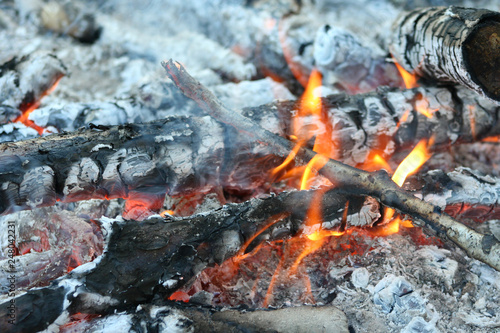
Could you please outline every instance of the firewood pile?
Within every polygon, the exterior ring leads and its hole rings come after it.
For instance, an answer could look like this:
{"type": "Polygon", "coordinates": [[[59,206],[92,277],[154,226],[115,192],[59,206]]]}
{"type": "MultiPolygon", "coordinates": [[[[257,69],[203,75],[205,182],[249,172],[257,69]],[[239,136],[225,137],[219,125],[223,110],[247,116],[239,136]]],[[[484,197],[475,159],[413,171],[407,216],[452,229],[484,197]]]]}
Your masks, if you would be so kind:
{"type": "Polygon", "coordinates": [[[433,7],[434,1],[354,0],[207,1],[121,1],[9,0],[0,4],[0,192],[1,249],[0,254],[0,331],[5,332],[112,332],[125,331],[150,332],[494,332],[500,325],[500,4],[489,1],[440,1],[441,7],[433,7]]]}

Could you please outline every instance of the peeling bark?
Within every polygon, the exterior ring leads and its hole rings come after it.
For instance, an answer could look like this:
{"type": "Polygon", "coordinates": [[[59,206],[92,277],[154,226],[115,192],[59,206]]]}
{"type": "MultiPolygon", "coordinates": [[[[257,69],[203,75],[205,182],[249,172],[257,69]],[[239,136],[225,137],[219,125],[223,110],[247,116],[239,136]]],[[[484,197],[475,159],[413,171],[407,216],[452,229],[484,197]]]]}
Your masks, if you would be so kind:
{"type": "Polygon", "coordinates": [[[391,51],[396,60],[412,73],[440,81],[459,83],[500,103],[500,13],[481,9],[452,7],[437,7],[418,9],[401,16],[394,24],[395,33],[391,47],[391,51]]]}

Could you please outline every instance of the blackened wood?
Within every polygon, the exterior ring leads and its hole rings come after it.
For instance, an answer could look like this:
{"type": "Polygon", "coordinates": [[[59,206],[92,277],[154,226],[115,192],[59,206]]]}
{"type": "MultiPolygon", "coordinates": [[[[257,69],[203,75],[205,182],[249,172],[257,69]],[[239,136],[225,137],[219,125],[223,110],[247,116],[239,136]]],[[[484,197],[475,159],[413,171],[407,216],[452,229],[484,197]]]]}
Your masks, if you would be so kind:
{"type": "MultiPolygon", "coordinates": [[[[161,218],[157,216],[141,222],[135,221],[112,221],[111,234],[107,248],[104,254],[94,262],[78,267],[65,277],[55,281],[51,286],[30,291],[15,298],[17,322],[13,327],[1,322],[5,332],[32,331],[44,329],[66,310],[72,313],[111,313],[116,310],[133,309],[140,303],[152,301],[153,297],[166,298],[193,278],[206,267],[215,263],[220,263],[239,252],[245,242],[270,223],[274,223],[261,238],[255,238],[255,244],[264,240],[282,239],[297,234],[301,229],[304,222],[304,215],[311,203],[316,197],[315,191],[300,191],[280,194],[263,199],[253,199],[241,204],[229,204],[218,210],[186,218],[174,217],[161,218]],[[29,316],[33,311],[37,311],[37,316],[29,316]],[[43,311],[45,301],[50,303],[43,311]],[[275,219],[269,220],[270,215],[275,219]]],[[[353,203],[349,210],[354,212],[360,204],[359,198],[344,195],[335,189],[326,193],[322,200],[323,214],[327,220],[342,216],[347,199],[353,203]]],[[[9,301],[0,304],[0,318],[7,318],[9,301]]]]}
{"type": "Polygon", "coordinates": [[[396,60],[411,73],[441,81],[455,82],[466,86],[484,96],[500,102],[500,13],[487,10],[450,6],[452,7],[437,7],[418,9],[401,16],[394,24],[395,30],[391,51],[396,60]]]}
{"type": "MultiPolygon", "coordinates": [[[[72,201],[94,198],[134,197],[141,202],[151,202],[154,207],[159,206],[166,191],[172,194],[186,193],[193,189],[220,184],[232,189],[252,190],[265,180],[269,170],[280,163],[280,158],[273,158],[274,151],[259,146],[210,120],[198,117],[187,118],[178,116],[144,125],[121,125],[103,130],[77,131],[72,134],[65,133],[20,142],[0,144],[0,214],[15,210],[51,205],[57,200],[72,201]],[[260,162],[259,155],[267,162],[260,162]]],[[[366,162],[370,154],[375,151],[386,158],[397,152],[413,148],[420,139],[434,137],[433,150],[447,148],[451,144],[477,140],[500,133],[500,106],[464,88],[418,88],[402,91],[392,89],[353,96],[337,94],[322,99],[322,105],[333,127],[333,138],[341,161],[350,165],[359,166],[366,162]],[[419,107],[433,113],[431,119],[418,112],[419,107]]],[[[258,107],[245,109],[241,113],[265,128],[284,137],[291,135],[291,120],[301,104],[295,101],[283,101],[258,107]]],[[[89,104],[74,104],[71,108],[85,110],[89,104]]],[[[113,103],[95,105],[109,108],[113,103]]],[[[59,110],[52,110],[56,119],[59,110]]],[[[116,104],[112,110],[117,111],[116,104]]]]}
{"type": "Polygon", "coordinates": [[[174,194],[202,188],[208,184],[217,184],[219,167],[223,161],[224,135],[222,128],[208,117],[200,118],[176,117],[145,124],[132,124],[106,128],[78,131],[12,143],[0,144],[0,212],[7,213],[16,210],[52,205],[58,200],[71,201],[93,198],[127,198],[138,192],[144,194],[144,200],[155,200],[161,203],[166,192],[174,194]]]}
{"type": "MultiPolygon", "coordinates": [[[[381,171],[372,173],[360,170],[332,159],[323,156],[323,166],[317,171],[331,181],[335,186],[352,195],[364,195],[374,197],[383,204],[423,222],[451,240],[472,257],[481,261],[500,271],[500,242],[493,240],[489,237],[479,233],[455,220],[448,215],[442,212],[440,208],[416,197],[396,185],[385,171],[381,171]]],[[[293,143],[266,130],[240,114],[228,109],[218,101],[212,93],[187,73],[183,66],[172,60],[162,63],[168,75],[185,95],[196,101],[202,109],[216,119],[234,127],[244,135],[250,135],[255,141],[273,148],[276,153],[286,157],[293,149],[293,143]]],[[[297,151],[295,159],[301,162],[310,162],[317,154],[308,148],[302,148],[297,151]]]]}

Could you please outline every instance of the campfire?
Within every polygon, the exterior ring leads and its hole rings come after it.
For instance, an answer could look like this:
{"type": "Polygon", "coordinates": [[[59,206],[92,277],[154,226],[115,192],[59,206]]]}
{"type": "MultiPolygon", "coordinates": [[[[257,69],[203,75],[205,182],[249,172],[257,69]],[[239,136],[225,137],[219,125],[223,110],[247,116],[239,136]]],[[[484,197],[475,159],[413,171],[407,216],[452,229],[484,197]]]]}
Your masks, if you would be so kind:
{"type": "Polygon", "coordinates": [[[1,332],[159,331],[164,332],[440,332],[492,332],[500,327],[498,308],[500,284],[500,6],[483,0],[474,7],[419,7],[410,1],[195,1],[6,1],[0,8],[0,38],[5,48],[0,53],[0,224],[2,228],[0,322],[1,332]]]}

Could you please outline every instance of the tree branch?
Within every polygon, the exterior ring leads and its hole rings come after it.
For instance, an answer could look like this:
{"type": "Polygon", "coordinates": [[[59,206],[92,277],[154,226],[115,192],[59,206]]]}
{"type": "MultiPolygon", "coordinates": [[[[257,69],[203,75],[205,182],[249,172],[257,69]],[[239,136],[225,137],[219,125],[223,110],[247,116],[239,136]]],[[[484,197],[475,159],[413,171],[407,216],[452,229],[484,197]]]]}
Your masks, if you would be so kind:
{"type": "MultiPolygon", "coordinates": [[[[472,257],[481,261],[500,271],[500,244],[492,235],[483,235],[456,221],[448,215],[442,212],[440,208],[430,203],[420,200],[397,186],[385,171],[380,171],[372,173],[357,169],[330,158],[323,167],[318,171],[343,191],[349,194],[371,196],[379,200],[382,204],[386,205],[423,222],[428,226],[445,235],[472,257]]],[[[185,95],[196,101],[202,109],[216,119],[234,127],[239,131],[252,137],[257,141],[273,148],[276,154],[286,157],[293,148],[293,143],[262,128],[240,114],[229,109],[220,103],[212,93],[191,76],[179,63],[170,60],[162,63],[168,75],[185,95]]],[[[308,162],[317,154],[311,150],[303,148],[296,153],[296,158],[303,162],[308,162]]]]}

